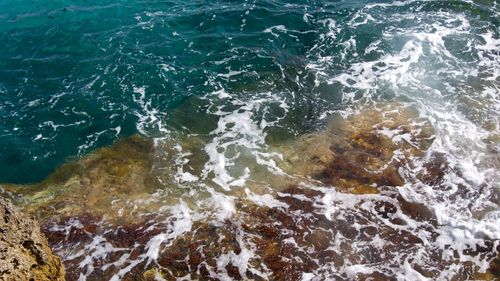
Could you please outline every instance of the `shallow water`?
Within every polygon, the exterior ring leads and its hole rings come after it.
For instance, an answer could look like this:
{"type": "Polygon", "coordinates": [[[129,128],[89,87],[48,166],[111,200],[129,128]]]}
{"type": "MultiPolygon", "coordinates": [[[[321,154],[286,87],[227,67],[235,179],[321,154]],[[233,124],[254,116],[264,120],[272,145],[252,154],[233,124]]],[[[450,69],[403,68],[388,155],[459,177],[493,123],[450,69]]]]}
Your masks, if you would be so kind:
{"type": "Polygon", "coordinates": [[[499,5],[494,1],[319,2],[150,2],[42,2],[0,3],[0,38],[5,45],[0,56],[0,180],[3,194],[37,216],[55,252],[63,257],[70,280],[202,279],[313,280],[459,280],[480,279],[493,280],[500,275],[499,116],[500,70],[499,5]]]}

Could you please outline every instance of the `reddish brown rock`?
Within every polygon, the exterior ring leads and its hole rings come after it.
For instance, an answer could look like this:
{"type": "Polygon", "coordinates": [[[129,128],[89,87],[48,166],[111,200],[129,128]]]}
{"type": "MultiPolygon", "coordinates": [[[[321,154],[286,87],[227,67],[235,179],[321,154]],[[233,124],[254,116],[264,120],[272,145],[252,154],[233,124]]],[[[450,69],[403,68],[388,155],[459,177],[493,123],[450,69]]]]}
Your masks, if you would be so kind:
{"type": "MultiPolygon", "coordinates": [[[[405,182],[399,170],[409,164],[414,157],[421,156],[433,141],[433,130],[429,123],[423,120],[417,125],[413,121],[418,119],[417,113],[409,108],[394,104],[389,104],[379,109],[365,108],[360,112],[345,119],[341,118],[334,119],[326,131],[301,137],[292,145],[288,145],[284,151],[285,159],[283,165],[286,170],[291,173],[315,178],[342,191],[357,194],[363,194],[378,193],[381,186],[397,187],[402,186],[405,182]]],[[[439,167],[433,168],[429,167],[432,171],[428,172],[425,180],[429,181],[439,177],[439,167]]]]}

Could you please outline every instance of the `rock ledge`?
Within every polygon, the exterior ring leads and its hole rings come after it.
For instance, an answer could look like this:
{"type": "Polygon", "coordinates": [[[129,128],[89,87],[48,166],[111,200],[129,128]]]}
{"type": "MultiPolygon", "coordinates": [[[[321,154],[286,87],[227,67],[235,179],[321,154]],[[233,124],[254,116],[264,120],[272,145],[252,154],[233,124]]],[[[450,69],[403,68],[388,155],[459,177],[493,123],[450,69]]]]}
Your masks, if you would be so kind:
{"type": "Polygon", "coordinates": [[[63,265],[59,257],[53,255],[46,239],[40,231],[38,223],[33,219],[28,217],[19,211],[12,203],[0,197],[0,280],[34,280],[38,281],[53,280],[65,280],[65,273],[63,265]]]}

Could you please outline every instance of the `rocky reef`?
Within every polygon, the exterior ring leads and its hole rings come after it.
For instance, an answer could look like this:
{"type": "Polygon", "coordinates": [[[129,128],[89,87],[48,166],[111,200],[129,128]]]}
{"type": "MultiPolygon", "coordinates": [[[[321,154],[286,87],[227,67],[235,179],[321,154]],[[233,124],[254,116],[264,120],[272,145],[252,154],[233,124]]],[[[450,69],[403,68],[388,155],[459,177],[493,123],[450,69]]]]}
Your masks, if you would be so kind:
{"type": "MultiPolygon", "coordinates": [[[[399,190],[408,184],[420,184],[437,189],[447,188],[443,177],[451,170],[444,156],[439,155],[423,158],[434,139],[434,131],[428,120],[420,119],[413,108],[396,104],[388,104],[381,107],[362,110],[347,117],[334,118],[324,131],[304,135],[269,148],[283,156],[277,163],[285,174],[265,178],[270,186],[263,186],[261,181],[250,179],[247,185],[229,190],[216,190],[210,182],[193,176],[194,185],[179,186],[176,177],[178,166],[187,167],[191,174],[199,175],[203,169],[203,143],[198,139],[165,142],[160,145],[140,136],[133,136],[118,142],[111,147],[102,148],[80,160],[64,165],[42,183],[31,185],[3,185],[3,190],[30,214],[35,214],[42,223],[42,229],[54,251],[64,259],[67,280],[85,279],[90,280],[175,280],[179,278],[198,280],[300,280],[315,276],[326,276],[339,280],[396,280],[401,268],[421,278],[438,279],[449,273],[454,280],[482,279],[491,281],[499,277],[498,263],[499,243],[485,236],[476,244],[456,251],[437,246],[440,232],[436,215],[431,207],[408,199],[399,190]],[[478,259],[490,265],[478,268],[478,259]],[[177,153],[186,156],[183,160],[175,159],[177,153]],[[221,217],[218,208],[228,213],[221,217]]],[[[48,259],[42,255],[45,266],[42,271],[62,275],[63,270],[55,271],[58,259],[48,259]]]]}
{"type": "Polygon", "coordinates": [[[56,280],[60,281],[65,280],[65,270],[60,258],[54,255],[46,239],[40,230],[38,223],[33,219],[28,217],[15,207],[8,201],[0,197],[0,280],[29,280],[52,281],[56,280]]]}
{"type": "MultiPolygon", "coordinates": [[[[456,260],[446,260],[442,258],[443,253],[439,248],[428,247],[438,236],[433,227],[435,217],[426,206],[406,201],[393,192],[392,198],[380,197],[357,197],[356,209],[340,209],[334,214],[325,215],[321,210],[325,207],[314,203],[329,196],[328,190],[314,190],[291,185],[276,197],[283,207],[260,206],[239,200],[236,205],[239,214],[225,221],[195,220],[188,230],[159,244],[154,250],[156,258],[152,260],[145,254],[152,251],[151,242],[172,233],[172,225],[156,218],[145,219],[133,224],[122,224],[110,230],[100,217],[93,217],[89,214],[60,220],[57,225],[46,225],[44,231],[49,239],[67,259],[68,279],[75,280],[91,267],[81,267],[88,257],[75,255],[73,249],[81,249],[81,244],[99,246],[94,248],[88,247],[87,255],[97,258],[91,261],[92,270],[86,276],[87,280],[111,279],[114,275],[126,280],[149,280],[185,278],[189,280],[220,280],[224,278],[234,280],[302,280],[305,273],[326,273],[338,280],[396,280],[389,265],[397,266],[400,260],[422,251],[426,252],[425,257],[412,266],[412,270],[426,278],[437,279],[450,267],[456,266],[456,260]],[[353,264],[388,264],[386,269],[368,271],[362,274],[349,275],[333,272],[353,264]],[[108,253],[99,257],[99,249],[109,249],[108,253]],[[341,213],[344,219],[331,219],[341,213]],[[415,227],[405,228],[408,224],[417,222],[415,227]],[[421,237],[426,237],[430,240],[423,241],[421,237]]],[[[455,280],[477,279],[482,280],[494,280],[498,278],[497,261],[493,259],[490,271],[480,274],[472,262],[463,262],[459,273],[454,276],[455,280]]],[[[492,257],[497,250],[493,241],[486,241],[483,245],[468,249],[468,255],[472,257],[492,257]]]]}
{"type": "MultiPolygon", "coordinates": [[[[114,214],[126,206],[126,202],[137,200],[156,187],[153,177],[150,176],[152,151],[152,141],[136,135],[118,142],[112,147],[101,148],[80,160],[67,163],[60,167],[43,182],[31,185],[3,185],[4,190],[9,191],[13,194],[22,194],[22,196],[12,196],[13,200],[24,207],[27,212],[35,214],[42,223],[49,219],[61,216],[74,216],[91,210],[95,215],[114,214]],[[124,204],[122,205],[111,203],[118,201],[124,204]]],[[[109,216],[110,220],[115,216],[109,216]]]]}
{"type": "Polygon", "coordinates": [[[288,172],[297,175],[311,177],[346,192],[363,194],[370,193],[378,193],[377,187],[384,186],[402,186],[405,182],[399,170],[407,165],[411,165],[412,159],[423,155],[432,142],[434,132],[432,127],[427,120],[418,118],[417,112],[411,108],[395,104],[388,104],[379,108],[366,108],[346,118],[338,117],[332,120],[326,130],[321,132],[302,136],[292,144],[286,143],[283,147],[284,161],[283,165],[288,172]]]}

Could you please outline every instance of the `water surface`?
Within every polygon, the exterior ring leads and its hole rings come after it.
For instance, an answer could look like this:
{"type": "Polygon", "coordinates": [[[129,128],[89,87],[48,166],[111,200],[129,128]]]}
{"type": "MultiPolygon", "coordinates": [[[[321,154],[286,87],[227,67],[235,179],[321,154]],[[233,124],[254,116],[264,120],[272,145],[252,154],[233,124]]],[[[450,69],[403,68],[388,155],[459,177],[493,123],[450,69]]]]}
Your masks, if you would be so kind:
{"type": "Polygon", "coordinates": [[[38,216],[53,248],[65,260],[69,280],[128,279],[153,277],[194,279],[345,280],[375,278],[405,280],[495,279],[500,234],[499,191],[499,135],[500,51],[498,2],[492,1],[259,1],[161,1],[41,1],[0,1],[0,117],[0,180],[5,194],[38,216]]]}

